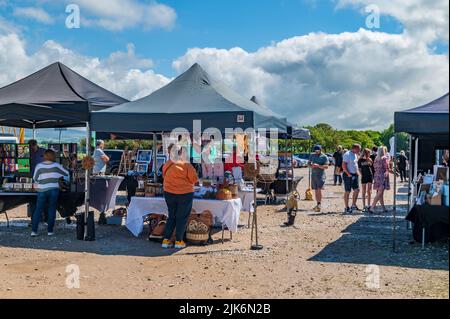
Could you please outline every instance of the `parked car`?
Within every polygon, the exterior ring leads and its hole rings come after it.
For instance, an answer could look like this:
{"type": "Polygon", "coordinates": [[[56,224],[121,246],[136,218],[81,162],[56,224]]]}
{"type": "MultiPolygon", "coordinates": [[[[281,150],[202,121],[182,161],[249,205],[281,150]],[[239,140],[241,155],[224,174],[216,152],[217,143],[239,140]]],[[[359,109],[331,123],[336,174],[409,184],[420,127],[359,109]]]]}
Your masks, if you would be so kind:
{"type": "Polygon", "coordinates": [[[335,165],[335,160],[333,156],[334,155],[330,153],[326,153],[327,156],[329,160],[329,164],[331,165],[335,165]]]}
{"type": "Polygon", "coordinates": [[[295,168],[300,168],[307,167],[308,165],[308,160],[306,159],[301,158],[295,155],[293,157],[293,163],[295,168]]]}
{"type": "Polygon", "coordinates": [[[117,175],[117,173],[118,173],[122,155],[123,154],[123,150],[109,149],[105,149],[104,151],[105,153],[110,159],[107,165],[106,171],[106,175],[117,175]]]}
{"type": "Polygon", "coordinates": [[[309,161],[311,154],[312,153],[303,152],[305,153],[301,153],[295,154],[293,155],[299,158],[304,160],[309,161]]]}
{"type": "Polygon", "coordinates": [[[0,143],[9,144],[18,144],[18,138],[16,137],[12,134],[0,134],[0,143]]]}

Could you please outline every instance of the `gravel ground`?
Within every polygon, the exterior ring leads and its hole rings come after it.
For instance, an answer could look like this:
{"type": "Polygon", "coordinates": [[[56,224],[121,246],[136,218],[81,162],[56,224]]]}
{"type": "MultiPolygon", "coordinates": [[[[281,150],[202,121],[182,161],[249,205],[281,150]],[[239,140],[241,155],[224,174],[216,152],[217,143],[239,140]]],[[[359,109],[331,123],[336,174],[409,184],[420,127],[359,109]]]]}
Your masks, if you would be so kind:
{"type": "MultiPolygon", "coordinates": [[[[65,226],[63,220],[59,221],[56,235],[51,238],[44,236],[30,239],[24,206],[9,213],[14,225],[6,229],[4,215],[0,215],[0,298],[257,298],[449,298],[449,284],[448,241],[428,245],[423,251],[418,243],[412,243],[411,231],[406,228],[404,207],[400,208],[397,230],[397,252],[392,251],[392,214],[369,216],[362,214],[343,215],[342,188],[327,183],[322,213],[311,212],[314,202],[304,201],[306,180],[298,186],[302,198],[295,228],[280,227],[286,216],[283,205],[258,207],[259,239],[265,249],[258,251],[250,251],[250,230],[246,227],[248,214],[242,213],[239,232],[221,245],[219,231],[213,236],[215,243],[208,246],[190,246],[180,251],[162,250],[157,243],[148,242],[144,235],[135,239],[124,227],[112,226],[97,227],[97,242],[76,241],[74,226],[65,226]],[[80,272],[80,287],[71,289],[66,286],[68,265],[78,265],[80,272]]],[[[399,199],[405,199],[405,189],[401,185],[399,199]]],[[[392,191],[386,197],[388,205],[392,203],[392,191]]],[[[307,170],[301,168],[296,174],[307,175],[307,170]]],[[[331,168],[327,176],[333,177],[331,168]]]]}

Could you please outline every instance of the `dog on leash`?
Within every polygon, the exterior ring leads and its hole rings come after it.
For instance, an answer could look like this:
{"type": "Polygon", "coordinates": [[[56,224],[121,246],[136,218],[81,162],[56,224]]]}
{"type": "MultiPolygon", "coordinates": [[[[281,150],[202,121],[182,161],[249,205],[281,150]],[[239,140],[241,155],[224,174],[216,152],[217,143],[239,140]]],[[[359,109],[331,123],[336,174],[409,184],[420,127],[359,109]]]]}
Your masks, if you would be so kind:
{"type": "Polygon", "coordinates": [[[296,213],[298,209],[298,202],[300,199],[300,197],[297,191],[293,191],[288,197],[286,204],[286,209],[288,217],[288,220],[283,224],[286,226],[293,226],[295,221],[296,213]]]}

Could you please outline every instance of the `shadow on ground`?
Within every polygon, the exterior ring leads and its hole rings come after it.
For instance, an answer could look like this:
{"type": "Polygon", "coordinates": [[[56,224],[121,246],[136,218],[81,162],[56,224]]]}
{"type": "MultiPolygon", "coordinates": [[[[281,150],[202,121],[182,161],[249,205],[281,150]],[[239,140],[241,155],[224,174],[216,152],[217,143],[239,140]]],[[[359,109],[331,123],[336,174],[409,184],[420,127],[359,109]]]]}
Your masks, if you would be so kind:
{"type": "Polygon", "coordinates": [[[411,229],[407,229],[407,223],[404,218],[406,214],[406,207],[398,207],[396,219],[396,248],[394,253],[393,246],[393,222],[392,207],[387,206],[390,213],[383,215],[378,214],[372,215],[361,215],[358,221],[352,224],[342,231],[342,236],[337,240],[329,244],[317,254],[308,260],[313,261],[334,263],[369,264],[388,266],[395,266],[411,268],[449,270],[448,257],[448,241],[431,244],[427,245],[425,249],[422,249],[420,244],[413,242],[412,238],[411,229]]]}

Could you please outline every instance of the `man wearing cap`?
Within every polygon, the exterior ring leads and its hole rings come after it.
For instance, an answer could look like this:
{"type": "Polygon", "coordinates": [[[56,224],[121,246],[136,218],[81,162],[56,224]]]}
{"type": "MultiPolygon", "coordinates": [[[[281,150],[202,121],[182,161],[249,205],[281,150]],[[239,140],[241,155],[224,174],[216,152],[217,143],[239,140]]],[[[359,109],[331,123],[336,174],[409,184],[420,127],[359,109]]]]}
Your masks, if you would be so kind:
{"type": "Polygon", "coordinates": [[[104,141],[102,140],[97,140],[96,144],[96,148],[94,152],[93,157],[95,161],[95,164],[93,168],[93,174],[96,175],[101,175],[105,174],[106,170],[106,166],[110,159],[109,158],[103,151],[104,147],[104,141]]]}
{"type": "Polygon", "coordinates": [[[315,145],[313,149],[314,153],[310,157],[309,164],[311,168],[311,188],[314,190],[317,203],[316,207],[314,209],[315,212],[321,212],[322,189],[324,188],[326,177],[325,171],[328,167],[329,163],[328,157],[322,153],[322,147],[319,145],[315,145]]]}

